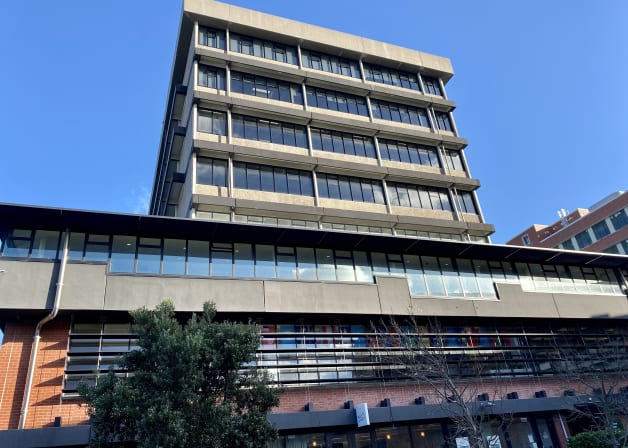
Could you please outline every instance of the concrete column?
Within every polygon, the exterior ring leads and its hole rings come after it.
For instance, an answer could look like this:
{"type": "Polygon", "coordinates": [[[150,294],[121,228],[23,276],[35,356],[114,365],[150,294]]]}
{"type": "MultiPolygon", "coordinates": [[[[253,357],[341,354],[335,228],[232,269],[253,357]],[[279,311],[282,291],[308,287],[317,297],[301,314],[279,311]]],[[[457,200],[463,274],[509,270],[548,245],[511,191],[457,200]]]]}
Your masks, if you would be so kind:
{"type": "Polygon", "coordinates": [[[428,119],[430,123],[431,130],[435,133],[439,133],[439,130],[436,124],[435,115],[434,117],[434,112],[431,106],[427,106],[429,107],[426,107],[428,119]]]}
{"type": "Polygon", "coordinates": [[[461,159],[463,163],[463,165],[468,176],[470,178],[472,177],[469,166],[467,162],[465,154],[463,149],[459,149],[461,150],[459,151],[461,159]]]}
{"type": "Polygon", "coordinates": [[[301,84],[303,99],[303,108],[306,112],[308,109],[307,94],[307,90],[304,82],[301,83],[301,84]]]}
{"type": "Polygon", "coordinates": [[[424,94],[426,93],[425,90],[422,78],[420,72],[417,72],[417,77],[420,88],[422,93],[424,94]]]}
{"type": "Polygon", "coordinates": [[[449,169],[446,162],[444,154],[444,146],[438,144],[437,149],[437,155],[439,162],[441,166],[441,173],[445,174],[449,174],[449,169]]]}
{"type": "Polygon", "coordinates": [[[377,158],[378,166],[382,167],[382,161],[381,156],[378,139],[374,134],[373,139],[375,150],[376,156],[377,158]]]}
{"type": "Polygon", "coordinates": [[[382,179],[382,183],[387,212],[392,215],[392,207],[387,187],[387,183],[385,179],[382,179]]]}
{"type": "Polygon", "coordinates": [[[224,52],[227,53],[230,51],[230,31],[228,26],[225,30],[225,47],[224,52]]]}
{"type": "Polygon", "coordinates": [[[198,114],[198,108],[197,103],[193,104],[192,113],[192,134],[194,140],[196,137],[197,128],[198,114]]]}
{"type": "Polygon", "coordinates": [[[231,95],[231,72],[230,65],[228,62],[225,66],[225,79],[226,95],[229,96],[231,95]]]}
{"type": "Polygon", "coordinates": [[[361,77],[361,79],[363,83],[366,82],[364,67],[363,65],[362,58],[361,58],[358,60],[361,77]]]}
{"type": "Polygon", "coordinates": [[[459,136],[458,130],[455,122],[454,117],[452,112],[448,112],[448,117],[450,121],[452,129],[453,132],[455,136],[459,136]]]}
{"type": "Polygon", "coordinates": [[[306,125],[306,131],[308,147],[308,155],[312,157],[313,157],[313,147],[311,133],[310,124],[306,125]]]}
{"type": "Polygon", "coordinates": [[[229,199],[234,197],[233,190],[234,190],[233,161],[232,155],[230,153],[228,160],[228,174],[227,172],[228,178],[228,195],[229,199]]]}
{"type": "Polygon", "coordinates": [[[439,77],[438,76],[438,80],[442,95],[444,99],[448,100],[447,94],[446,93],[445,86],[443,80],[439,77]]]}
{"type": "Polygon", "coordinates": [[[373,116],[371,104],[370,97],[367,95],[366,97],[367,109],[369,116],[370,123],[374,121],[373,116]]]}
{"type": "Polygon", "coordinates": [[[197,182],[196,183],[197,175],[197,155],[195,151],[192,151],[190,162],[191,165],[188,168],[190,174],[188,178],[186,179],[191,182],[192,182],[192,195],[196,194],[196,190],[197,182]]]}
{"type": "Polygon", "coordinates": [[[193,69],[192,89],[196,89],[196,88],[199,84],[198,79],[199,65],[197,60],[195,59],[193,63],[193,66],[192,71],[193,69]]]}
{"type": "Polygon", "coordinates": [[[198,44],[199,40],[199,26],[197,21],[195,21],[194,24],[193,29],[193,33],[192,37],[193,41],[193,45],[195,48],[198,44]]]}
{"type": "Polygon", "coordinates": [[[315,206],[319,207],[319,195],[317,181],[317,175],[315,170],[312,170],[313,188],[314,192],[314,196],[315,206]]]}
{"type": "Polygon", "coordinates": [[[301,69],[303,68],[302,63],[302,59],[301,48],[300,44],[297,44],[297,50],[298,68],[301,69]]]}
{"type": "Polygon", "coordinates": [[[227,121],[226,125],[227,127],[227,142],[228,144],[232,144],[232,122],[231,107],[228,107],[226,115],[227,121]]]}

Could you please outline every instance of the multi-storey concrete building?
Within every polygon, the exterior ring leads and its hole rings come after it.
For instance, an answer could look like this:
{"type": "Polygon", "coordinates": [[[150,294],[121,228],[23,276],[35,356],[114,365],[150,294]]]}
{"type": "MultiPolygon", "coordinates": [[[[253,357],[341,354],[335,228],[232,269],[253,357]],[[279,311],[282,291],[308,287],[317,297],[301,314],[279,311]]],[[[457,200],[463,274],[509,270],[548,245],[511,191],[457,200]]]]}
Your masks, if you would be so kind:
{"type": "Polygon", "coordinates": [[[510,240],[506,244],[539,247],[552,247],[570,250],[584,250],[592,252],[601,252],[621,254],[628,254],[628,191],[618,191],[604,198],[589,208],[579,208],[570,213],[565,212],[561,219],[550,225],[540,225],[536,224],[528,228],[510,240]]]}
{"type": "Polygon", "coordinates": [[[480,183],[471,177],[464,153],[467,141],[458,136],[452,112],[456,105],[446,97],[445,85],[453,73],[448,59],[219,3],[204,1],[186,1],[176,52],[150,210],[152,214],[228,221],[465,240],[485,240],[494,228],[484,223],[475,192],[480,183]]]}
{"type": "Polygon", "coordinates": [[[458,136],[444,86],[453,73],[446,59],[206,0],[185,1],[184,5],[149,216],[130,215],[0,204],[0,324],[4,332],[0,364],[0,446],[83,446],[90,436],[85,411],[75,392],[80,381],[93,382],[113,365],[117,356],[136,347],[127,311],[171,298],[180,312],[198,311],[207,299],[216,302],[219,317],[259,323],[262,341],[254,359],[283,387],[280,406],[269,416],[281,432],[276,447],[462,447],[465,435],[454,436],[451,408],[429,385],[411,381],[398,365],[404,350],[388,325],[393,317],[411,333],[427,335],[426,351],[446,347],[445,356],[478,395],[466,397],[494,446],[564,447],[569,425],[565,418],[579,402],[580,385],[560,378],[559,348],[588,354],[626,346],[628,310],[626,295],[627,256],[484,244],[493,228],[484,224],[464,153],[466,142],[458,136]],[[370,425],[358,428],[354,404],[367,403],[370,425]],[[407,318],[415,318],[415,326],[405,327],[407,318]],[[501,429],[508,414],[508,431],[501,429]]]}

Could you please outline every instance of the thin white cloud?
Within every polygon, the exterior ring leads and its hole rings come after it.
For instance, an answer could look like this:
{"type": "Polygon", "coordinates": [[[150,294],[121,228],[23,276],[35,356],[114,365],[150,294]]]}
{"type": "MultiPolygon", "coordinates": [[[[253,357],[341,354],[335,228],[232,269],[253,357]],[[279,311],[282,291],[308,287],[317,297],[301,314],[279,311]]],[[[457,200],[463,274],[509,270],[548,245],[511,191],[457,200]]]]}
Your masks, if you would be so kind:
{"type": "Polygon", "coordinates": [[[144,214],[148,213],[149,204],[151,195],[150,190],[144,186],[140,186],[139,188],[132,188],[130,194],[129,199],[129,203],[132,213],[139,214],[144,214]]]}

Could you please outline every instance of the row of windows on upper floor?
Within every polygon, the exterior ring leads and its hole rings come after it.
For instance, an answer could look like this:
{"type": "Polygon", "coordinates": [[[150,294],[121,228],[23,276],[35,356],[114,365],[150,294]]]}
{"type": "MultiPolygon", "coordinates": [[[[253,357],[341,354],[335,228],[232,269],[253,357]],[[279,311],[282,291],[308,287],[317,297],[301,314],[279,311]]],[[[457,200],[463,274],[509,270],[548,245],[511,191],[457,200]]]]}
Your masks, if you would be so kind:
{"type": "MultiPolygon", "coordinates": [[[[622,294],[618,273],[611,269],[557,265],[549,265],[389,253],[227,242],[139,237],[123,235],[72,233],[69,240],[69,261],[107,262],[110,273],[130,273],[163,275],[305,280],[310,281],[337,281],[373,283],[376,275],[406,276],[412,296],[496,298],[494,282],[519,282],[524,290],[537,291],[574,292],[618,295],[622,294]]],[[[15,229],[3,236],[2,256],[18,258],[55,259],[59,257],[61,236],[59,231],[15,229]]]]}
{"type": "MultiPolygon", "coordinates": [[[[314,197],[313,173],[308,171],[242,162],[233,162],[234,187],[245,189],[307,196],[314,197]]],[[[386,205],[384,187],[381,180],[368,179],[316,172],[318,197],[322,198],[335,199],[386,205]]],[[[387,189],[390,205],[395,206],[452,211],[452,207],[448,189],[421,185],[387,182],[387,189]]],[[[227,160],[198,157],[196,168],[196,182],[203,185],[228,186],[228,165],[227,160]]],[[[457,191],[451,195],[457,200],[458,208],[461,212],[478,214],[472,192],[457,191]]]]}
{"type": "Polygon", "coordinates": [[[583,250],[595,242],[600,240],[628,225],[628,216],[627,209],[621,209],[572,237],[564,241],[556,247],[569,250],[583,250]]]}
{"type": "MultiPolygon", "coordinates": [[[[376,146],[374,137],[299,125],[237,114],[231,114],[232,137],[297,147],[308,149],[308,128],[313,150],[371,158],[377,158],[376,146]]],[[[448,170],[465,171],[460,150],[445,149],[442,154],[443,163],[439,160],[438,151],[436,147],[386,139],[376,139],[381,159],[440,168],[444,164],[448,170]]],[[[227,122],[226,113],[202,109],[198,110],[197,131],[219,135],[227,135],[227,122]]]]}
{"type": "MultiPolygon", "coordinates": [[[[212,211],[208,210],[199,210],[195,212],[195,217],[199,219],[215,220],[229,222],[229,221],[278,227],[294,227],[360,233],[392,235],[416,238],[450,241],[465,241],[488,242],[486,237],[438,232],[430,232],[418,230],[375,226],[369,225],[361,225],[321,221],[312,221],[300,219],[288,218],[280,218],[272,216],[246,215],[236,213],[231,218],[231,213],[224,208],[216,206],[217,210],[212,211]]],[[[206,206],[210,208],[213,206],[206,206]]]]}
{"type": "Polygon", "coordinates": [[[609,247],[603,250],[605,251],[602,251],[606,253],[617,254],[628,255],[628,239],[626,239],[615,245],[609,247]]]}
{"type": "MultiPolygon", "coordinates": [[[[276,100],[300,105],[304,104],[303,93],[300,85],[261,76],[250,75],[234,71],[231,75],[231,88],[232,92],[276,100]]],[[[307,106],[321,108],[365,117],[369,117],[367,98],[346,93],[310,86],[306,86],[306,93],[307,106]]],[[[372,117],[379,119],[431,128],[428,109],[372,99],[371,100],[372,117]]],[[[226,90],[225,69],[199,65],[199,86],[226,90]]],[[[449,113],[434,110],[435,129],[453,132],[449,113]]]]}
{"type": "MultiPolygon", "coordinates": [[[[364,80],[419,91],[438,96],[443,96],[439,79],[422,74],[409,72],[373,64],[363,63],[364,73],[364,80]]],[[[254,56],[288,64],[299,65],[298,56],[298,51],[296,47],[250,37],[230,32],[229,50],[243,54],[254,56]]],[[[361,79],[360,65],[358,61],[301,48],[301,66],[312,69],[354,78],[361,79]]],[[[226,50],[226,39],[224,31],[199,26],[199,45],[226,50]]]]}

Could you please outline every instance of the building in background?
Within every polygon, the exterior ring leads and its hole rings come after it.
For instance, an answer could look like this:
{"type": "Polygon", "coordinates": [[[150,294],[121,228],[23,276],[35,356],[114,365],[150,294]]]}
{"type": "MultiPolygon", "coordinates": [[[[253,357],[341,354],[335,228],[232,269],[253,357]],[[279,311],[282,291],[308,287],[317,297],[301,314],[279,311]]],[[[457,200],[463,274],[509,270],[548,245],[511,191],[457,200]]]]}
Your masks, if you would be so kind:
{"type": "Polygon", "coordinates": [[[570,250],[582,250],[592,252],[601,252],[619,254],[628,254],[628,191],[618,191],[604,198],[589,208],[579,208],[570,213],[561,210],[558,215],[562,218],[550,225],[542,225],[536,224],[528,228],[510,240],[505,244],[539,247],[551,247],[570,250]]]}
{"type": "Polygon", "coordinates": [[[75,390],[81,381],[92,382],[114,365],[116,357],[136,347],[127,311],[171,298],[179,312],[199,311],[207,299],[216,302],[219,318],[258,322],[263,338],[254,358],[284,389],[279,407],[269,416],[281,432],[276,447],[464,446],[464,440],[452,441],[453,428],[446,403],[426,385],[410,381],[397,366],[404,351],[388,321],[415,318],[418,326],[407,330],[429,335],[429,348],[447,347],[448,362],[466,371],[479,396],[469,397],[486,422],[486,434],[500,446],[564,447],[569,424],[565,418],[578,402],[578,386],[558,377],[558,346],[584,353],[626,346],[628,309],[625,293],[628,256],[485,244],[494,228],[484,222],[475,191],[480,183],[470,176],[464,150],[466,143],[457,133],[445,87],[453,72],[447,59],[207,0],[185,0],[158,157],[149,216],[0,204],[0,324],[5,334],[0,356],[0,446],[85,446],[90,430],[75,390]],[[367,403],[370,425],[358,428],[354,405],[367,403]],[[501,431],[501,416],[509,415],[508,431],[501,431]],[[479,364],[483,376],[472,375],[479,364]]]}

